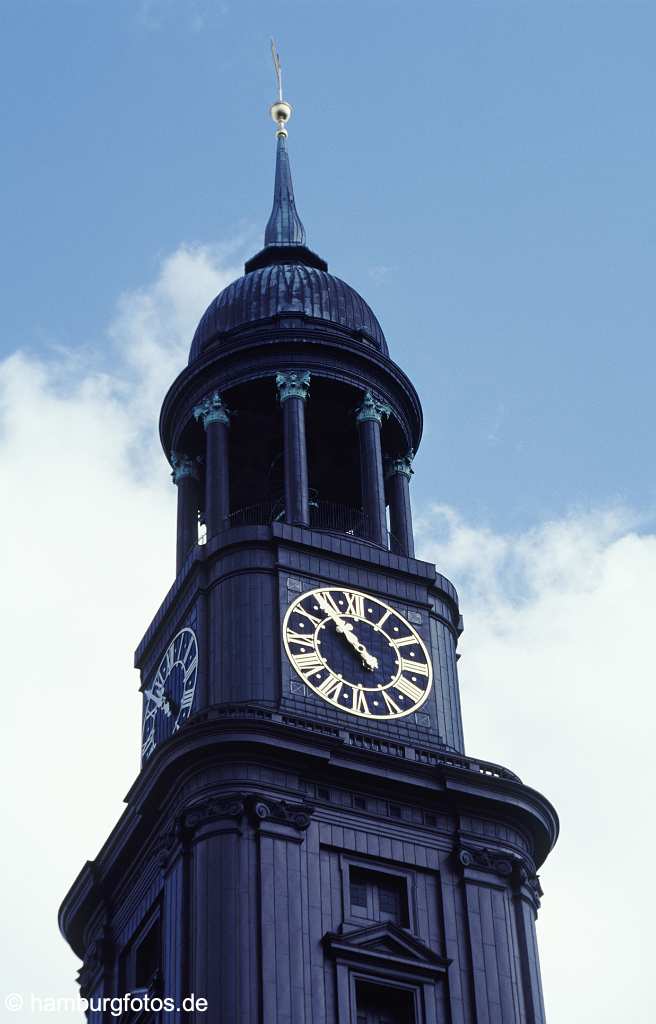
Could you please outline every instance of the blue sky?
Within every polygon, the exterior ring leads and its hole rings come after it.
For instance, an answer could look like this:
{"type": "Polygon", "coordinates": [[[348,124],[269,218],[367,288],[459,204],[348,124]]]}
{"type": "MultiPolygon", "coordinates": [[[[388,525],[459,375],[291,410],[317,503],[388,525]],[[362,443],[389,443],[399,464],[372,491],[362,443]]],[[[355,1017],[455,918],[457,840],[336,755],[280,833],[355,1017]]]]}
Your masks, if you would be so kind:
{"type": "Polygon", "coordinates": [[[392,353],[418,384],[426,414],[426,432],[414,483],[416,499],[448,501],[482,522],[515,529],[575,507],[622,500],[651,515],[656,495],[653,472],[654,192],[656,143],[653,134],[655,6],[633,2],[323,3],[232,4],[202,0],[57,0],[4,0],[0,64],[4,133],[1,175],[2,214],[3,348],[98,345],[120,294],[152,280],[163,257],[181,244],[236,241],[239,258],[257,246],[268,213],[273,175],[273,135],[266,111],[274,91],[267,36],[275,30],[283,61],[287,92],[296,108],[289,138],[298,202],[313,247],[372,303],[385,329],[392,353]]]}

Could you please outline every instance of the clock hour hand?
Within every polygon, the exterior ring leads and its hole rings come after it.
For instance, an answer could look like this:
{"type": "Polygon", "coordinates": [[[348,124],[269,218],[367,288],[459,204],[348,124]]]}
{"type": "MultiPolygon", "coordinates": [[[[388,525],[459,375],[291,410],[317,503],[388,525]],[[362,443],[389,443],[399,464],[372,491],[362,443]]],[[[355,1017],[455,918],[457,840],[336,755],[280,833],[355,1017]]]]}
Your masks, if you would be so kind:
{"type": "Polygon", "coordinates": [[[144,691],[145,695],[160,709],[163,710],[167,717],[171,717],[171,709],[169,700],[163,690],[156,694],[154,687],[152,689],[144,691]]]}
{"type": "Polygon", "coordinates": [[[337,613],[333,609],[330,604],[321,594],[317,594],[317,599],[319,604],[329,617],[335,622],[338,633],[342,635],[347,642],[355,649],[360,656],[364,664],[369,670],[375,670],[378,666],[378,659],[367,651],[365,645],[361,643],[355,634],[352,624],[346,621],[337,613]]]}

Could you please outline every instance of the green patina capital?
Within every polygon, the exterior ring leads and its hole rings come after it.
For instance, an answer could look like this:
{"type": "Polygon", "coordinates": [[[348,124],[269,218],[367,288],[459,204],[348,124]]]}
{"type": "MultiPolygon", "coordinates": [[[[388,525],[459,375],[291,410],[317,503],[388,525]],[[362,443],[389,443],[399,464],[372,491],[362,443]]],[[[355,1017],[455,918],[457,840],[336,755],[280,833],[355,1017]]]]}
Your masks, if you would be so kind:
{"type": "Polygon", "coordinates": [[[198,465],[197,460],[183,453],[172,451],[170,458],[172,468],[171,477],[174,484],[178,485],[183,478],[190,477],[199,480],[198,465]]]}
{"type": "Polygon", "coordinates": [[[311,375],[309,371],[286,371],[276,373],[276,385],[279,401],[282,403],[288,399],[293,397],[297,397],[303,400],[307,399],[309,392],[311,375]]]}
{"type": "Polygon", "coordinates": [[[397,474],[404,475],[409,481],[414,472],[412,468],[412,462],[414,458],[414,452],[411,448],[406,455],[389,459],[386,464],[386,473],[387,477],[397,474]]]}
{"type": "Polygon", "coordinates": [[[203,401],[194,407],[193,414],[196,420],[202,420],[203,426],[206,430],[210,423],[219,422],[229,426],[231,412],[223,401],[218,391],[214,391],[212,394],[203,399],[203,401]]]}
{"type": "Polygon", "coordinates": [[[387,404],[377,399],[374,395],[371,390],[367,390],[360,405],[356,409],[356,421],[359,423],[367,421],[375,421],[381,424],[383,416],[388,418],[391,413],[391,407],[387,404]]]}

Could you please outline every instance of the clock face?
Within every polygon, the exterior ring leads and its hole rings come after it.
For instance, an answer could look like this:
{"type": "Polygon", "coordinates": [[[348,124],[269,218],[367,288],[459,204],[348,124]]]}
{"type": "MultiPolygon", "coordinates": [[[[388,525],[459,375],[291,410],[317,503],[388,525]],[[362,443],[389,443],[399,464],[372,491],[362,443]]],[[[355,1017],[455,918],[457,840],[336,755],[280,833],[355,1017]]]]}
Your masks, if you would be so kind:
{"type": "Polygon", "coordinates": [[[428,697],[432,686],[432,667],[428,651],[415,629],[399,612],[381,600],[351,589],[330,587],[312,590],[300,596],[290,605],[283,622],[283,636],[286,652],[297,673],[316,694],[339,710],[370,719],[396,719],[416,711],[428,697]]]}
{"type": "Polygon", "coordinates": [[[192,711],[195,692],[198,664],[198,648],[196,635],[191,628],[186,627],[179,632],[170,643],[150,684],[144,691],[144,710],[142,740],[142,753],[144,760],[151,755],[158,743],[177,731],[192,711]]]}

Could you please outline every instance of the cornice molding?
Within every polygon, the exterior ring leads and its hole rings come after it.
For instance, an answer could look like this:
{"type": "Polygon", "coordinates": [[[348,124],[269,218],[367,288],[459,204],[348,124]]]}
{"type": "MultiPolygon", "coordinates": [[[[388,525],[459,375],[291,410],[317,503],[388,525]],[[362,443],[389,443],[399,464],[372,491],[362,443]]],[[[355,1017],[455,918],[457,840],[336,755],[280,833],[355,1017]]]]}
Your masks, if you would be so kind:
{"type": "Polygon", "coordinates": [[[309,370],[312,376],[327,380],[336,380],[360,391],[363,380],[369,381],[376,394],[392,406],[394,419],[398,421],[408,447],[418,448],[422,431],[422,411],[417,392],[408,377],[398,365],[369,345],[320,333],[288,329],[277,331],[260,329],[217,349],[210,349],[196,362],[184,368],[170,387],[162,406],[160,418],[160,436],[165,452],[178,445],[196,406],[211,389],[219,387],[222,394],[237,386],[275,374],[281,365],[298,372],[309,370]]]}

